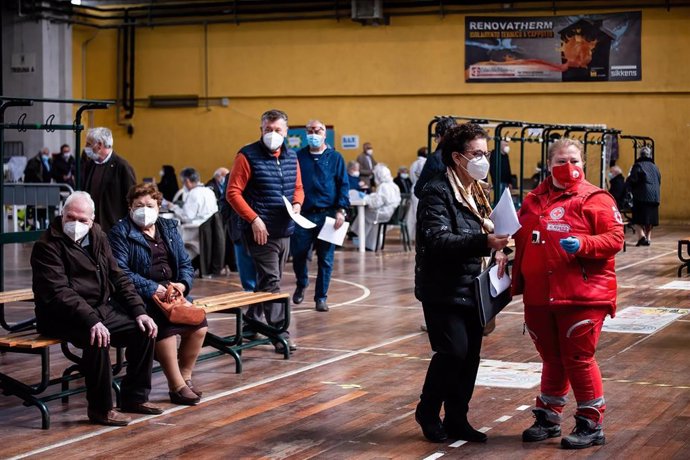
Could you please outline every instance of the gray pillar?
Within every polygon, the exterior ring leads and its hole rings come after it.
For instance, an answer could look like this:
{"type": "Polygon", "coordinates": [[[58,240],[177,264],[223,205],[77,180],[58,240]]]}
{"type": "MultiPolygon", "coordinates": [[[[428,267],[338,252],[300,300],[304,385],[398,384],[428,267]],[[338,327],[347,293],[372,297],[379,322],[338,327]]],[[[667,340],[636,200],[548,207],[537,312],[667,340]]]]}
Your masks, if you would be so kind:
{"type": "MultiPolygon", "coordinates": [[[[2,79],[3,95],[30,98],[72,98],[72,30],[70,26],[46,21],[37,21],[22,17],[8,7],[8,3],[3,2],[2,21],[2,79]]],[[[23,142],[25,156],[34,156],[42,147],[49,147],[52,152],[58,152],[61,144],[66,143],[71,145],[75,142],[73,133],[68,131],[56,131],[52,133],[37,130],[22,132],[5,130],[5,142],[18,141],[23,142]]],[[[72,104],[35,103],[33,107],[7,109],[5,122],[14,123],[22,113],[27,112],[26,122],[44,122],[51,114],[55,115],[54,124],[69,124],[74,120],[72,104]]]]}

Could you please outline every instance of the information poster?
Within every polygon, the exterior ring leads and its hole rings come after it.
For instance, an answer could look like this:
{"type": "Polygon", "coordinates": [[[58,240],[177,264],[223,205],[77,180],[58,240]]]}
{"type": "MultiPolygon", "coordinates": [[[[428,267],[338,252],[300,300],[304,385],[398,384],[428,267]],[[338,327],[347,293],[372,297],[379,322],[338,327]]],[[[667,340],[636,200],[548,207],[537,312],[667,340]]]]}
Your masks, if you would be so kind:
{"type": "Polygon", "coordinates": [[[467,82],[532,82],[537,81],[560,82],[629,81],[641,80],[641,11],[617,13],[569,16],[519,17],[465,17],[465,70],[467,82]]]}

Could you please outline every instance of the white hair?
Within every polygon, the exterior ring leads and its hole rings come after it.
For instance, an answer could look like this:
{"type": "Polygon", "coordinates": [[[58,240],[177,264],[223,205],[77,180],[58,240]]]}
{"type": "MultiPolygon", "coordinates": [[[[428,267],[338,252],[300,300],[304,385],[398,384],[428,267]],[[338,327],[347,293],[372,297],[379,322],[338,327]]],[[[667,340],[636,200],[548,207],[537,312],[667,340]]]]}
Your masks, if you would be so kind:
{"type": "Polygon", "coordinates": [[[213,175],[217,178],[222,176],[225,175],[229,174],[229,170],[228,169],[224,167],[220,167],[215,171],[213,175]]]}
{"type": "Polygon", "coordinates": [[[70,206],[71,206],[73,202],[78,201],[85,202],[90,208],[92,212],[92,219],[96,218],[95,217],[95,204],[90,195],[90,194],[84,191],[75,191],[67,197],[63,206],[63,215],[70,206]]]}
{"type": "Polygon", "coordinates": [[[91,139],[92,141],[101,142],[105,148],[113,148],[113,138],[111,130],[105,127],[96,127],[88,130],[87,134],[86,139],[91,139]]]}

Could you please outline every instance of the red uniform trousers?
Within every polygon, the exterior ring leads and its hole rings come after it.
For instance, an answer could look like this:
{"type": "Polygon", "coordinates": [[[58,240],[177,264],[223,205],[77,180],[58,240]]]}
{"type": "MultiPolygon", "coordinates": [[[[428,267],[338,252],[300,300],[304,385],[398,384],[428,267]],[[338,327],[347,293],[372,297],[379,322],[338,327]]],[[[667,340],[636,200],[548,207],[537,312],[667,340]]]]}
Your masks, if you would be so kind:
{"type": "Polygon", "coordinates": [[[545,410],[548,419],[554,423],[560,423],[563,409],[571,385],[578,405],[576,414],[590,419],[598,423],[602,423],[605,404],[601,374],[594,355],[607,309],[586,307],[560,307],[525,305],[525,320],[527,328],[543,361],[541,381],[541,395],[536,398],[536,407],[545,410]]]}

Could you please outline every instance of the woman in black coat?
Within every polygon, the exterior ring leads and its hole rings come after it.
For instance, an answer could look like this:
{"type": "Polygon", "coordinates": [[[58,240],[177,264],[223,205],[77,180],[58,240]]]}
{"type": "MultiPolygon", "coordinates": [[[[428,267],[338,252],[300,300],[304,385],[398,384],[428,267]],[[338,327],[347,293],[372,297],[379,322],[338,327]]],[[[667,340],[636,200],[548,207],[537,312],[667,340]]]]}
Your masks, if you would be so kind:
{"type": "Polygon", "coordinates": [[[639,157],[633,166],[626,182],[633,193],[632,223],[637,226],[640,233],[640,238],[635,246],[649,246],[651,242],[651,234],[653,226],[658,226],[659,220],[660,188],[661,176],[659,170],[655,164],[652,157],[652,151],[650,147],[646,146],[640,150],[639,157]]]}
{"type": "MultiPolygon", "coordinates": [[[[485,443],[486,435],[474,429],[467,420],[468,407],[473,391],[479,364],[483,329],[480,323],[472,281],[487,266],[492,250],[501,250],[508,244],[508,235],[493,235],[493,224],[488,218],[491,208],[478,181],[485,179],[489,169],[487,134],[479,125],[468,123],[451,128],[445,136],[442,157],[446,170],[433,178],[422,189],[417,215],[417,228],[415,282],[415,294],[422,304],[432,350],[436,352],[431,360],[415,415],[425,437],[431,442],[442,442],[449,438],[485,443]],[[445,407],[445,417],[442,423],[439,415],[442,403],[445,407]]],[[[508,257],[499,251],[494,254],[499,267],[499,276],[503,276],[508,257]]]]}

